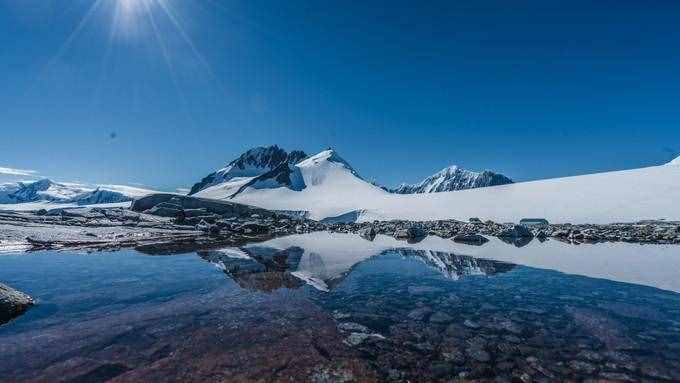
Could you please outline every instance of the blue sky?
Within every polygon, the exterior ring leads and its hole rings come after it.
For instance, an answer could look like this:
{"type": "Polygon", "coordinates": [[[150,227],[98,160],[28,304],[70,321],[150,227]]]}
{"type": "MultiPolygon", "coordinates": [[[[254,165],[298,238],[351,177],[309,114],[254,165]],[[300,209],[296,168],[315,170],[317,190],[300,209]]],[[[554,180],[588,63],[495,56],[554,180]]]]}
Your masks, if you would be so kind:
{"type": "Polygon", "coordinates": [[[366,178],[391,186],[403,181],[414,182],[452,163],[475,170],[494,169],[520,181],[654,165],[668,161],[680,152],[680,34],[677,26],[680,2],[658,1],[502,1],[389,2],[161,0],[0,0],[0,73],[4,74],[0,94],[0,167],[28,170],[57,179],[105,183],[139,184],[165,189],[187,186],[252,146],[273,144],[314,153],[332,146],[366,178]]]}

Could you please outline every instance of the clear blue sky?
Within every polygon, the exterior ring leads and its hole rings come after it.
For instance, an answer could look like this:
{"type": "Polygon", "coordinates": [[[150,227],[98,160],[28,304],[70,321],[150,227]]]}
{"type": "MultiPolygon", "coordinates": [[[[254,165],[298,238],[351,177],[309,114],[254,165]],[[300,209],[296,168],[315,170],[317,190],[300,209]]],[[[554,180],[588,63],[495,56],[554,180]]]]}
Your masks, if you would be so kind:
{"type": "Polygon", "coordinates": [[[653,165],[667,161],[680,152],[680,1],[492,1],[390,2],[162,0],[25,0],[0,0],[0,166],[32,170],[55,179],[110,183],[138,183],[164,189],[187,186],[250,147],[276,143],[285,148],[317,152],[331,145],[367,178],[389,185],[416,181],[452,163],[475,170],[494,169],[519,181],[653,165]]]}

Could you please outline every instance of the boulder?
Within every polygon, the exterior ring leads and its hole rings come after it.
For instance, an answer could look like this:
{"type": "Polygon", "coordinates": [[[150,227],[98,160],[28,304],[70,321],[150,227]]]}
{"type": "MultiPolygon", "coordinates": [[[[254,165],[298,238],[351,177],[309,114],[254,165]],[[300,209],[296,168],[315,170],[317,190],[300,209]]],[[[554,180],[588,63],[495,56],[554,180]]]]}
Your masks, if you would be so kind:
{"type": "Polygon", "coordinates": [[[220,229],[219,226],[215,225],[209,223],[204,220],[201,221],[201,222],[196,225],[196,229],[212,235],[216,235],[220,233],[220,229]]]}
{"type": "Polygon", "coordinates": [[[6,285],[0,283],[0,324],[5,323],[27,311],[35,303],[33,298],[6,285]]]}
{"type": "Polygon", "coordinates": [[[266,225],[261,224],[256,222],[246,222],[239,227],[240,231],[241,231],[245,234],[265,234],[269,232],[269,227],[266,225]]]}
{"type": "Polygon", "coordinates": [[[185,218],[190,218],[195,217],[206,216],[210,215],[210,214],[207,209],[203,208],[199,208],[195,209],[184,209],[185,218]]]}
{"type": "Polygon", "coordinates": [[[520,225],[515,225],[511,228],[507,228],[501,231],[498,235],[498,237],[507,238],[531,238],[534,236],[529,229],[524,226],[520,225]]]}
{"type": "Polygon", "coordinates": [[[461,233],[463,234],[458,234],[454,236],[452,240],[455,242],[460,243],[480,246],[489,241],[486,237],[478,234],[467,234],[461,233]]]}
{"type": "Polygon", "coordinates": [[[174,207],[160,206],[160,204],[152,208],[144,211],[145,214],[155,215],[157,216],[175,218],[184,218],[184,213],[180,206],[180,209],[174,207]]]}
{"type": "Polygon", "coordinates": [[[413,239],[425,237],[427,234],[427,232],[421,228],[416,226],[412,226],[406,229],[399,229],[394,232],[394,237],[398,239],[413,239]]]}
{"type": "Polygon", "coordinates": [[[257,214],[263,217],[269,217],[274,215],[274,212],[263,209],[241,204],[225,201],[163,193],[153,194],[134,200],[131,206],[131,210],[138,212],[143,212],[152,208],[162,203],[169,203],[179,205],[183,210],[198,209],[204,209],[213,214],[217,214],[224,217],[241,217],[245,216],[249,217],[253,214],[257,214]]]}
{"type": "Polygon", "coordinates": [[[376,232],[373,226],[369,226],[358,231],[359,236],[370,241],[374,241],[373,240],[376,236],[376,232]]]}

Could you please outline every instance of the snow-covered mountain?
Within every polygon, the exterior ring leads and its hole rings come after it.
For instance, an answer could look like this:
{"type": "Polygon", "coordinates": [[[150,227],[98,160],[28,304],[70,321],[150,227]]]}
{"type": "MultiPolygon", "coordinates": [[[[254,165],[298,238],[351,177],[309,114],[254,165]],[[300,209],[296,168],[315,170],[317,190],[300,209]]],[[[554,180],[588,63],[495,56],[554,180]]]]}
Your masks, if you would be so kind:
{"type": "Polygon", "coordinates": [[[8,183],[0,185],[0,204],[18,204],[38,202],[43,202],[65,204],[85,205],[111,203],[127,202],[131,200],[154,192],[150,190],[120,185],[101,185],[93,186],[74,183],[58,183],[45,178],[40,181],[8,183]]]}
{"type": "Polygon", "coordinates": [[[668,163],[668,165],[680,165],[680,156],[676,158],[675,159],[668,163]]]}
{"type": "Polygon", "coordinates": [[[552,222],[593,223],[629,222],[644,219],[665,219],[680,220],[680,204],[676,203],[680,191],[680,159],[663,166],[519,183],[449,192],[417,194],[402,194],[390,193],[358,177],[355,170],[333,150],[327,150],[293,165],[293,171],[298,172],[304,187],[295,190],[287,187],[259,188],[246,186],[236,195],[224,192],[218,185],[203,190],[195,195],[208,198],[225,199],[274,210],[307,211],[310,218],[346,217],[360,221],[399,219],[420,220],[455,219],[466,220],[472,216],[499,222],[515,222],[524,217],[544,217],[552,222]]]}
{"type": "Polygon", "coordinates": [[[216,185],[220,185],[220,192],[225,195],[237,194],[243,187],[266,187],[287,186],[294,190],[299,189],[299,176],[291,166],[307,157],[303,151],[293,151],[289,153],[275,145],[267,147],[259,147],[248,150],[239,157],[231,162],[225,167],[205,177],[191,188],[189,195],[193,195],[201,191],[216,185]]]}
{"type": "Polygon", "coordinates": [[[402,184],[397,188],[390,191],[400,194],[428,193],[452,191],[510,184],[514,182],[511,179],[503,175],[488,171],[484,171],[480,173],[462,169],[457,166],[450,166],[440,171],[416,184],[402,184]]]}

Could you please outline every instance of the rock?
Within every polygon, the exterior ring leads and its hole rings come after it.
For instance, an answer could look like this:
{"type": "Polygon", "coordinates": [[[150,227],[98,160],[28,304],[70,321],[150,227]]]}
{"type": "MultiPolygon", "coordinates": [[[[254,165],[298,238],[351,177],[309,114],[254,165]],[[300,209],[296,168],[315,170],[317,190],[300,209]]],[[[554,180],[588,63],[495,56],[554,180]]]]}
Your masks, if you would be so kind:
{"type": "Polygon", "coordinates": [[[435,323],[447,323],[452,321],[453,319],[451,316],[443,312],[439,311],[431,315],[430,319],[430,322],[435,323]]]}
{"type": "Polygon", "coordinates": [[[430,366],[430,373],[434,376],[438,378],[443,378],[450,375],[453,370],[453,368],[449,363],[443,362],[433,362],[430,366]]]}
{"type": "Polygon", "coordinates": [[[354,332],[356,333],[351,333],[348,338],[345,339],[344,343],[348,345],[349,346],[356,346],[362,343],[367,339],[371,338],[380,339],[385,339],[385,337],[379,334],[374,334],[358,333],[354,332]]]}
{"type": "Polygon", "coordinates": [[[338,328],[343,331],[349,332],[364,333],[369,333],[370,331],[367,327],[357,323],[349,322],[344,322],[339,324],[338,323],[338,328]]]}
{"type": "Polygon", "coordinates": [[[473,218],[469,218],[469,222],[472,223],[482,223],[481,219],[480,219],[476,217],[471,217],[473,218]]]}
{"type": "Polygon", "coordinates": [[[478,234],[457,234],[452,239],[454,242],[473,245],[480,246],[489,241],[486,237],[478,234]]]}
{"type": "Polygon", "coordinates": [[[40,209],[38,210],[37,210],[35,214],[41,216],[47,215],[47,210],[45,209],[40,209]]]}
{"type": "Polygon", "coordinates": [[[256,222],[247,222],[243,224],[238,228],[245,234],[265,234],[269,232],[269,227],[266,225],[261,224],[256,222]]]}
{"type": "Polygon", "coordinates": [[[411,239],[422,238],[426,236],[427,232],[421,228],[416,226],[412,226],[406,229],[399,229],[394,232],[394,237],[398,239],[411,239]]]}
{"type": "Polygon", "coordinates": [[[196,225],[196,229],[200,231],[202,231],[212,235],[216,235],[220,233],[220,229],[218,225],[211,224],[207,222],[203,219],[201,222],[196,225]]]}
{"type": "Polygon", "coordinates": [[[588,374],[588,375],[592,374],[596,371],[596,367],[589,363],[581,361],[575,360],[571,360],[568,364],[571,369],[576,372],[581,373],[588,374]]]}
{"type": "Polygon", "coordinates": [[[489,353],[482,349],[478,347],[471,347],[467,349],[466,348],[466,353],[470,358],[482,363],[485,363],[490,361],[491,357],[489,353]]]}
{"type": "Polygon", "coordinates": [[[377,233],[376,232],[372,225],[368,227],[360,230],[359,230],[358,234],[363,238],[368,240],[371,241],[375,238],[377,233]]]}
{"type": "Polygon", "coordinates": [[[507,238],[531,238],[534,236],[529,229],[524,226],[520,225],[515,225],[511,228],[508,228],[501,231],[498,235],[498,237],[507,238]]]}
{"type": "Polygon", "coordinates": [[[0,324],[5,323],[22,314],[35,304],[33,298],[6,285],[0,283],[0,324]]]}
{"type": "Polygon", "coordinates": [[[196,209],[184,209],[184,216],[187,218],[197,217],[202,216],[206,216],[210,215],[210,214],[207,209],[203,208],[198,208],[196,209]]]}
{"type": "Polygon", "coordinates": [[[472,329],[479,329],[481,326],[477,323],[469,319],[466,319],[463,324],[464,326],[469,328],[472,329]]]}
{"type": "Polygon", "coordinates": [[[162,217],[177,218],[184,218],[184,213],[182,209],[176,205],[172,205],[168,204],[162,207],[160,203],[159,205],[145,211],[143,212],[146,214],[154,215],[162,217]]]}
{"type": "Polygon", "coordinates": [[[263,209],[241,204],[226,201],[178,195],[166,193],[159,193],[145,196],[138,199],[134,200],[131,206],[131,210],[137,212],[143,212],[152,208],[162,203],[166,202],[178,205],[183,209],[205,209],[209,212],[215,214],[225,217],[249,217],[253,214],[257,214],[263,217],[269,217],[274,215],[274,212],[263,209]]]}
{"type": "Polygon", "coordinates": [[[407,315],[408,318],[414,320],[421,321],[434,310],[426,306],[424,306],[410,311],[407,315]]]}

